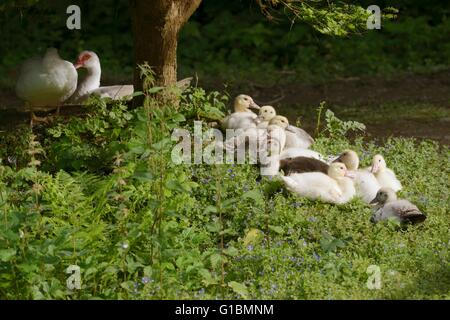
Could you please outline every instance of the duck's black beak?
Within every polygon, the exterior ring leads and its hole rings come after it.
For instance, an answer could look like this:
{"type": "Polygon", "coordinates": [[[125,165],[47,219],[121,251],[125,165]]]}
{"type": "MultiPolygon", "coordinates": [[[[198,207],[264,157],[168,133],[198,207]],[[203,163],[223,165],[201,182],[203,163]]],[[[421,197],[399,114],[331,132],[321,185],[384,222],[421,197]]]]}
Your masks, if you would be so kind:
{"type": "Polygon", "coordinates": [[[368,204],[378,204],[378,199],[376,197],[368,204]]]}

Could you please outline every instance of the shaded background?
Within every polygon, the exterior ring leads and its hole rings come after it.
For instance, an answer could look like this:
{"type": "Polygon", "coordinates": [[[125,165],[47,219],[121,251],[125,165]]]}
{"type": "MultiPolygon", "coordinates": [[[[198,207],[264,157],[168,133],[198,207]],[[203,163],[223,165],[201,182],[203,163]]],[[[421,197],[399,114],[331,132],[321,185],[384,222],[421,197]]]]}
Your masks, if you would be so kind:
{"type": "MultiPolygon", "coordinates": [[[[231,95],[241,92],[250,93],[259,103],[272,103],[289,115],[291,122],[301,118],[306,128],[313,120],[318,103],[323,100],[341,116],[352,117],[368,123],[369,131],[380,135],[399,134],[429,137],[446,142],[450,141],[449,125],[450,79],[450,4],[445,1],[398,0],[394,1],[351,1],[366,7],[374,2],[381,7],[392,6],[400,10],[398,20],[383,22],[381,30],[375,30],[345,38],[334,38],[319,34],[306,24],[300,23],[292,24],[280,11],[276,21],[270,21],[263,16],[257,4],[250,0],[217,1],[204,0],[201,6],[181,32],[178,51],[179,77],[198,76],[198,84],[208,89],[225,90],[231,95]],[[394,128],[385,123],[395,115],[399,120],[399,125],[394,128]]],[[[100,55],[103,71],[102,84],[131,83],[133,70],[132,37],[127,0],[78,1],[41,1],[38,5],[15,7],[3,3],[0,13],[0,27],[2,39],[0,43],[0,107],[4,109],[22,105],[14,93],[14,84],[20,64],[23,60],[52,46],[59,48],[63,59],[74,61],[79,51],[92,50],[100,55]],[[66,28],[66,7],[71,4],[78,4],[82,11],[82,29],[71,31],[66,28]]],[[[35,0],[28,0],[26,4],[33,4],[35,0]]]]}

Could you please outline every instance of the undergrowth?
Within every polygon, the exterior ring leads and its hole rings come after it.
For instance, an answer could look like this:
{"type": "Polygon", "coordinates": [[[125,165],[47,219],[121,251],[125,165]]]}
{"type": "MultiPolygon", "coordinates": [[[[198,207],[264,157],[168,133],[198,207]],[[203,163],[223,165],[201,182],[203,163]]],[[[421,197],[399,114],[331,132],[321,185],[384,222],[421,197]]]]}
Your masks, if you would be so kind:
{"type": "Polygon", "coordinates": [[[418,142],[413,139],[390,138],[382,145],[363,141],[363,124],[339,120],[330,111],[319,121],[314,149],[325,154],[336,154],[349,146],[359,153],[363,166],[368,166],[374,153],[382,153],[405,186],[400,195],[417,204],[429,216],[424,224],[400,230],[389,224],[374,225],[369,222],[370,208],[357,198],[342,207],[299,198],[276,187],[277,182],[268,178],[259,179],[259,169],[253,165],[205,165],[175,164],[170,160],[172,147],[178,142],[170,139],[174,128],[192,129],[193,120],[218,119],[225,114],[227,97],[219,93],[208,93],[196,87],[182,94],[178,103],[164,102],[154,96],[150,80],[145,106],[131,110],[122,102],[107,103],[97,99],[90,101],[88,115],[64,120],[31,133],[28,129],[2,134],[0,156],[0,299],[284,299],[419,299],[450,298],[449,231],[449,148],[430,141],[418,142]],[[366,285],[369,275],[366,271],[370,265],[380,266],[382,287],[371,291],[366,285]],[[71,288],[66,284],[71,275],[70,266],[80,267],[81,289],[71,288]],[[346,137],[351,130],[361,131],[352,141],[346,137]]]}

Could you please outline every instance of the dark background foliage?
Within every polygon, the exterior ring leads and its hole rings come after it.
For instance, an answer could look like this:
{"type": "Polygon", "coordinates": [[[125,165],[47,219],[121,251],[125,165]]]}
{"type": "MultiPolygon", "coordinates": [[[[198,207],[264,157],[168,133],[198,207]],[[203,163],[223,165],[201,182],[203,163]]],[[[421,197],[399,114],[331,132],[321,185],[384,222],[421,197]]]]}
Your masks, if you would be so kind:
{"type": "MultiPolygon", "coordinates": [[[[450,30],[450,23],[447,17],[450,12],[450,3],[436,0],[424,2],[416,0],[376,1],[381,8],[391,6],[399,9],[398,19],[390,22],[383,22],[382,30],[367,32],[361,35],[354,35],[344,40],[321,35],[304,23],[291,23],[281,11],[275,21],[268,21],[255,2],[250,0],[216,1],[204,0],[199,9],[181,32],[179,48],[179,69],[180,77],[196,74],[204,81],[217,80],[237,81],[257,78],[261,80],[274,78],[279,70],[289,70],[295,73],[295,77],[304,80],[312,80],[333,76],[388,74],[400,71],[425,71],[446,68],[450,63],[450,45],[448,41],[450,30]]],[[[132,72],[132,39],[127,0],[75,1],[47,1],[34,5],[36,1],[30,0],[17,5],[18,1],[10,1],[0,6],[0,26],[2,37],[0,45],[0,71],[3,84],[11,85],[10,78],[14,76],[21,61],[51,46],[59,48],[62,56],[68,60],[74,60],[78,52],[87,49],[96,51],[101,58],[106,81],[130,81],[132,72]],[[69,31],[64,25],[68,16],[65,11],[69,4],[78,4],[82,11],[82,30],[69,31]]],[[[374,1],[352,1],[366,7],[374,1]]]]}

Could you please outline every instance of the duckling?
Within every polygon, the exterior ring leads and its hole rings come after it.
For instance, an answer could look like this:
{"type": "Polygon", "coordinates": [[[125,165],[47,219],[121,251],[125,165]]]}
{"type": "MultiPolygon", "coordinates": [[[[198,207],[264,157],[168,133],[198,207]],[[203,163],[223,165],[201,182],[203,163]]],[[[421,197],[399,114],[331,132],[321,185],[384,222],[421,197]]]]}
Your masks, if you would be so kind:
{"type": "Polygon", "coordinates": [[[279,157],[285,145],[286,137],[285,133],[285,129],[289,124],[287,118],[282,116],[276,116],[271,119],[267,128],[267,152],[260,153],[260,174],[267,176],[273,176],[279,174],[280,159],[279,157]]]}
{"type": "Polygon", "coordinates": [[[269,125],[270,120],[271,120],[277,115],[275,109],[271,106],[262,106],[259,111],[259,114],[257,118],[257,128],[266,129],[269,125]]]}
{"type": "Polygon", "coordinates": [[[356,195],[362,199],[366,203],[370,203],[377,193],[381,186],[375,176],[371,172],[364,170],[358,169],[359,165],[359,158],[356,152],[352,150],[348,149],[343,151],[340,155],[334,162],[340,162],[344,163],[349,171],[354,174],[354,183],[356,191],[356,195]]]}
{"type": "Polygon", "coordinates": [[[329,165],[323,161],[308,157],[304,157],[300,156],[301,157],[289,158],[280,160],[280,169],[287,175],[296,173],[313,172],[321,172],[327,175],[328,171],[329,165]]]}
{"type": "Polygon", "coordinates": [[[286,141],[286,133],[285,129],[288,127],[289,123],[287,118],[283,116],[276,116],[271,119],[267,128],[268,140],[268,145],[271,149],[271,153],[280,154],[283,149],[284,149],[286,141]],[[272,149],[276,146],[276,150],[272,149]]]}
{"type": "Polygon", "coordinates": [[[313,200],[319,199],[325,202],[337,204],[343,204],[351,200],[356,193],[352,180],[348,178],[348,173],[344,164],[336,162],[329,166],[327,174],[320,172],[297,173],[289,176],[281,176],[288,190],[306,198],[313,200]]]}
{"type": "Polygon", "coordinates": [[[295,126],[291,125],[289,125],[286,129],[286,148],[302,148],[306,149],[309,148],[312,143],[314,143],[314,139],[304,130],[295,126]]]}
{"type": "Polygon", "coordinates": [[[382,155],[378,154],[374,156],[371,169],[369,170],[373,173],[381,187],[387,187],[392,189],[396,192],[402,189],[402,186],[400,182],[396,177],[395,173],[391,169],[387,168],[386,163],[382,155]]]}
{"type": "Polygon", "coordinates": [[[419,223],[426,220],[426,215],[421,212],[416,206],[407,200],[401,199],[397,199],[396,192],[392,188],[382,187],[377,193],[375,198],[369,203],[377,205],[373,209],[373,214],[371,218],[371,222],[375,223],[382,220],[393,218],[402,223],[419,223]]]}
{"type": "Polygon", "coordinates": [[[234,113],[230,114],[222,120],[222,129],[241,129],[256,128],[256,121],[257,115],[250,110],[250,108],[257,109],[259,110],[260,108],[253,100],[250,96],[242,94],[236,97],[234,101],[234,113]]]}

